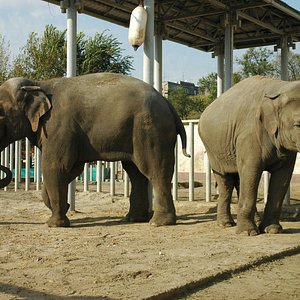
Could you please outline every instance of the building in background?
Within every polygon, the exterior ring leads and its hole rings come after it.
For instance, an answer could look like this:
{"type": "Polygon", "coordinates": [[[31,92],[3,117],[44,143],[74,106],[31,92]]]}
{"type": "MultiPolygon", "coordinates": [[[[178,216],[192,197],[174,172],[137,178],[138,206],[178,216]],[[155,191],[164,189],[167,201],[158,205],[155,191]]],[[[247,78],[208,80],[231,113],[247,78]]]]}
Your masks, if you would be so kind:
{"type": "Polygon", "coordinates": [[[176,82],[167,81],[163,81],[162,86],[162,93],[164,97],[168,98],[169,94],[171,93],[180,87],[185,89],[187,95],[192,96],[192,95],[196,95],[199,93],[198,88],[194,83],[184,81],[176,82]]]}

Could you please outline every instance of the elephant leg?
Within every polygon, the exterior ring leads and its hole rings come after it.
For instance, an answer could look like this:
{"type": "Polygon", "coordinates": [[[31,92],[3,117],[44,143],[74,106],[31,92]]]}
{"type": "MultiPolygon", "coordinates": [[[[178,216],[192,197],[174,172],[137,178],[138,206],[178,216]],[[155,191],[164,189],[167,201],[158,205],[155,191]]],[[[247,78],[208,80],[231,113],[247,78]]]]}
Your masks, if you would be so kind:
{"type": "Polygon", "coordinates": [[[217,211],[217,222],[219,226],[226,227],[230,227],[236,225],[232,217],[230,207],[233,189],[234,189],[234,174],[226,173],[228,174],[223,175],[215,172],[214,174],[218,185],[219,193],[217,211]]]}
{"type": "Polygon", "coordinates": [[[256,212],[257,212],[256,208],[257,192],[260,179],[262,172],[259,168],[248,166],[245,162],[239,171],[240,177],[240,189],[238,207],[237,221],[237,225],[236,234],[244,233],[250,236],[259,234],[259,230],[254,220],[256,212]]]}
{"type": "MultiPolygon", "coordinates": [[[[172,225],[176,224],[176,214],[173,200],[171,192],[171,184],[173,173],[174,159],[174,150],[169,152],[168,157],[163,158],[163,155],[159,154],[151,159],[148,160],[149,163],[145,169],[145,164],[142,164],[141,169],[152,184],[154,197],[153,208],[153,215],[149,223],[154,226],[159,226],[172,225]],[[157,157],[162,157],[160,162],[157,157]]],[[[154,151],[151,155],[155,155],[156,152],[154,151]]]]}
{"type": "Polygon", "coordinates": [[[149,222],[149,210],[148,189],[148,185],[149,181],[139,170],[133,162],[126,161],[122,161],[123,167],[128,174],[131,182],[130,205],[129,211],[126,216],[126,220],[130,222],[149,222]]]}
{"type": "Polygon", "coordinates": [[[288,189],[289,185],[292,175],[295,159],[287,164],[284,168],[279,169],[271,173],[269,185],[268,195],[267,202],[265,207],[262,221],[259,227],[261,232],[269,233],[273,234],[282,233],[282,227],[279,222],[283,200],[288,189]]]}
{"type": "Polygon", "coordinates": [[[44,202],[45,205],[51,210],[52,210],[50,201],[46,188],[45,183],[42,187],[42,198],[44,202]]]}
{"type": "MultiPolygon", "coordinates": [[[[48,194],[47,185],[45,182],[42,188],[42,197],[45,204],[48,208],[52,211],[53,215],[52,216],[48,221],[47,224],[48,222],[49,227],[64,227],[69,226],[69,222],[68,218],[64,215],[59,213],[58,214],[58,218],[53,212],[54,211],[56,210],[56,207],[53,208],[51,202],[53,202],[53,200],[51,201],[49,196],[48,194]]],[[[64,176],[67,180],[67,184],[74,180],[79,174],[83,171],[84,165],[83,163],[76,163],[73,168],[68,175],[64,176]]],[[[65,206],[62,210],[62,212],[65,211],[65,215],[70,206],[67,202],[65,206]]],[[[48,181],[46,178],[46,180],[48,184],[49,185],[48,181]]],[[[47,174],[46,177],[47,178],[47,174]]]]}
{"type": "MultiPolygon", "coordinates": [[[[235,173],[234,176],[234,186],[236,190],[238,198],[239,198],[240,190],[240,182],[238,173],[235,173]]],[[[256,225],[257,225],[258,227],[261,222],[261,218],[258,212],[256,207],[255,206],[255,211],[254,220],[256,225]]]]}
{"type": "Polygon", "coordinates": [[[44,201],[48,207],[50,207],[52,215],[47,222],[49,227],[66,227],[70,226],[70,222],[66,215],[69,208],[69,204],[67,202],[68,183],[64,177],[67,176],[61,176],[57,174],[58,172],[43,171],[45,189],[43,195],[48,197],[48,199],[44,197],[44,201]]]}

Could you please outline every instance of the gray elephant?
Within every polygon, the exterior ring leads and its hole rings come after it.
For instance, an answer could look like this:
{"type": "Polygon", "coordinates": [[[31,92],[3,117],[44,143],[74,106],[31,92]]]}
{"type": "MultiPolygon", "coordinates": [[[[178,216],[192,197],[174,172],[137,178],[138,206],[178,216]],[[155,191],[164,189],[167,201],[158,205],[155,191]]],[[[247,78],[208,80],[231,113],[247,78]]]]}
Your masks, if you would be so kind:
{"type": "Polygon", "coordinates": [[[283,230],[279,222],[283,199],[287,191],[293,171],[297,152],[300,151],[300,82],[287,82],[279,80],[275,80],[257,76],[242,81],[227,91],[206,108],[199,120],[199,134],[206,148],[220,191],[217,214],[218,224],[224,226],[230,226],[234,225],[230,210],[231,197],[234,186],[234,177],[237,172],[240,178],[240,189],[237,220],[237,233],[245,232],[249,235],[256,235],[260,232],[273,233],[279,233],[283,230]],[[258,188],[261,176],[264,170],[271,172],[267,201],[262,220],[258,228],[254,221],[258,188]]]}
{"type": "MultiPolygon", "coordinates": [[[[68,210],[67,195],[68,184],[82,172],[85,162],[100,160],[112,161],[121,160],[124,168],[129,175],[132,185],[130,200],[130,207],[127,217],[128,221],[149,221],[148,180],[152,183],[155,197],[152,217],[150,223],[157,226],[176,224],[176,215],[171,193],[171,182],[174,165],[174,148],[178,133],[182,139],[183,151],[186,156],[186,135],[183,124],[171,104],[149,85],[137,79],[118,74],[102,73],[69,78],[61,78],[37,82],[21,78],[8,79],[0,88],[0,151],[16,140],[26,137],[42,150],[42,168],[44,181],[42,195],[45,204],[53,213],[47,223],[49,227],[63,227],[71,225],[66,215],[68,210]]],[[[8,175],[0,185],[5,186],[10,180],[9,170],[2,168],[8,175]]]]}

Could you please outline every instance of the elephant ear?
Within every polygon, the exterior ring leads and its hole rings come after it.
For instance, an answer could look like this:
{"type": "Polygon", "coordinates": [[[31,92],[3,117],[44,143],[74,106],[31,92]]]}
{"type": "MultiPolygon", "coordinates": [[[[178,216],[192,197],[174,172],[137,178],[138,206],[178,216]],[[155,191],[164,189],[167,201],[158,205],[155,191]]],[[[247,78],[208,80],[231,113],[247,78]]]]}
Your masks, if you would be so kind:
{"type": "Polygon", "coordinates": [[[278,116],[278,112],[275,105],[274,104],[274,100],[278,98],[281,94],[265,94],[259,113],[259,119],[270,136],[274,136],[277,135],[279,126],[278,116]]]}
{"type": "Polygon", "coordinates": [[[36,86],[24,86],[20,89],[26,92],[24,97],[25,103],[25,113],[30,122],[33,132],[36,132],[38,129],[39,121],[42,116],[48,111],[51,109],[51,105],[50,101],[46,95],[41,89],[40,87],[36,86]]]}

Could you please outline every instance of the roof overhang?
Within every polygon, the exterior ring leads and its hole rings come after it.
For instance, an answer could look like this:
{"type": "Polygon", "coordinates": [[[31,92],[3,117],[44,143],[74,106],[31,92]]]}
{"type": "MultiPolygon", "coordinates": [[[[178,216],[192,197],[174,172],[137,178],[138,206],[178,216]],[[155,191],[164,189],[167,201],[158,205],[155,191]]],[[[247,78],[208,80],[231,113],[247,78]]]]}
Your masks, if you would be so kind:
{"type": "MultiPolygon", "coordinates": [[[[239,49],[261,46],[276,45],[280,45],[281,41],[284,36],[288,38],[290,44],[300,41],[300,12],[292,8],[283,2],[278,0],[177,0],[173,1],[169,0],[155,0],[155,31],[161,33],[164,39],[172,41],[197,49],[208,52],[214,51],[224,44],[224,40],[225,24],[230,20],[234,25],[234,48],[239,49]]],[[[83,7],[81,12],[85,14],[123,26],[128,27],[131,13],[134,8],[141,2],[137,0],[125,1],[127,0],[81,0],[83,7]]],[[[60,0],[42,0],[54,4],[60,5],[60,0]]]]}

